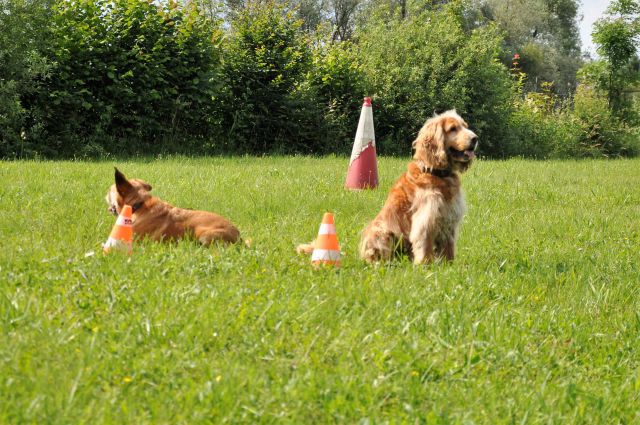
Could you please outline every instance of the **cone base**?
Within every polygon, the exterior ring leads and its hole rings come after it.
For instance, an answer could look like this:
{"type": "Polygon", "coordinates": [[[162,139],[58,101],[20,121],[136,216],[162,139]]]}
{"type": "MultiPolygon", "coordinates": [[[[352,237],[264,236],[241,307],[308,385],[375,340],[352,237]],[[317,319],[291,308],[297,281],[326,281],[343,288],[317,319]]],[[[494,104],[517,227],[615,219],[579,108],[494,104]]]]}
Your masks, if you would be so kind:
{"type": "Polygon", "coordinates": [[[312,262],[313,265],[318,267],[321,266],[327,266],[340,267],[341,265],[340,261],[326,260],[317,260],[312,262]]]}
{"type": "Polygon", "coordinates": [[[104,255],[114,251],[125,252],[130,256],[132,252],[132,242],[126,242],[109,237],[107,241],[102,245],[104,255]]]}
{"type": "Polygon", "coordinates": [[[375,146],[370,142],[365,149],[361,153],[350,165],[346,179],[345,188],[354,190],[367,189],[375,189],[378,185],[378,179],[376,153],[375,146]]]}

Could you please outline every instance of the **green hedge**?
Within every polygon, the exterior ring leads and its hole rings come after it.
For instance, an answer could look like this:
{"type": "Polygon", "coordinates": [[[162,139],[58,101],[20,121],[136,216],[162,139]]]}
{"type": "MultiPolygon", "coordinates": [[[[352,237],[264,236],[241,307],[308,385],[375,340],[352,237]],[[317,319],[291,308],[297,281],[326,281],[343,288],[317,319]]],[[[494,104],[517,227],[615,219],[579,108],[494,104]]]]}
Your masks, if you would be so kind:
{"type": "Polygon", "coordinates": [[[52,42],[46,53],[54,67],[45,82],[46,89],[40,92],[33,106],[39,112],[45,128],[40,149],[46,156],[65,156],[140,153],[164,150],[185,150],[175,141],[192,140],[208,136],[216,124],[213,112],[220,71],[220,33],[216,24],[202,17],[193,6],[181,7],[171,3],[161,7],[149,2],[134,0],[80,0],[72,2],[59,2],[54,8],[54,19],[51,26],[52,42]]]}
{"type": "Polygon", "coordinates": [[[44,51],[51,39],[49,25],[52,14],[48,0],[9,0],[0,6],[0,157],[21,157],[32,156],[45,142],[40,136],[44,126],[38,115],[38,110],[31,105],[33,98],[46,91],[47,87],[42,82],[49,74],[52,64],[45,56],[44,51]],[[30,132],[31,140],[39,139],[37,143],[31,143],[26,132],[30,132]]]}
{"type": "Polygon", "coordinates": [[[424,121],[435,113],[454,108],[472,125],[482,141],[480,147],[485,154],[502,155],[502,143],[508,132],[507,128],[513,85],[507,70],[498,60],[502,38],[494,26],[488,26],[477,29],[470,33],[465,32],[459,6],[450,5],[440,10],[425,12],[413,18],[403,19],[372,19],[369,26],[359,32],[359,56],[362,62],[369,90],[373,94],[376,107],[376,130],[382,152],[405,154],[410,151],[411,143],[424,121]]]}
{"type": "MultiPolygon", "coordinates": [[[[412,140],[424,121],[435,113],[456,107],[480,136],[482,154],[494,157],[517,155],[541,158],[556,157],[638,155],[638,131],[610,113],[605,94],[584,84],[574,98],[561,102],[545,93],[523,93],[525,75],[505,68],[498,59],[504,55],[502,33],[493,25],[482,25],[471,31],[464,23],[464,2],[453,2],[401,19],[381,6],[356,29],[353,42],[332,42],[330,34],[303,31],[303,24],[287,5],[274,2],[249,2],[224,22],[206,17],[191,1],[185,5],[134,0],[82,0],[50,4],[48,0],[9,0],[0,16],[0,157],[73,157],[168,153],[211,154],[328,153],[349,154],[364,95],[373,96],[377,139],[380,153],[409,155],[412,140]]],[[[598,67],[585,68],[585,75],[597,74],[598,67]]]]}

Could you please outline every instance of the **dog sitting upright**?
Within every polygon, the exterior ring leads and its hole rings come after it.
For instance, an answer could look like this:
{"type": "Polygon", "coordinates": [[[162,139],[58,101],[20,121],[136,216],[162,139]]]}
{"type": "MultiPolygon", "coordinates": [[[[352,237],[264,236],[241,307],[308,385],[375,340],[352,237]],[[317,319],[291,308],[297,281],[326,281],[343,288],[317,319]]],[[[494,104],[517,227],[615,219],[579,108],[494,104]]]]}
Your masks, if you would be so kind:
{"type": "Polygon", "coordinates": [[[240,234],[237,228],[226,218],[211,212],[178,208],[171,205],[150,194],[152,187],[142,179],[133,179],[129,180],[116,167],[115,172],[115,182],[107,193],[106,198],[111,213],[118,215],[125,204],[132,206],[132,226],[134,234],[143,237],[148,237],[155,241],[178,240],[186,236],[195,237],[204,247],[217,242],[226,243],[236,243],[240,238],[240,234]]]}
{"type": "Polygon", "coordinates": [[[459,175],[468,169],[475,156],[475,150],[477,146],[477,135],[469,129],[467,124],[453,109],[427,120],[413,143],[415,154],[406,171],[396,182],[390,191],[387,200],[379,213],[363,232],[360,248],[360,257],[370,262],[390,260],[397,252],[406,252],[415,264],[431,262],[437,257],[452,261],[455,255],[455,247],[459,227],[466,208],[459,175]]]}

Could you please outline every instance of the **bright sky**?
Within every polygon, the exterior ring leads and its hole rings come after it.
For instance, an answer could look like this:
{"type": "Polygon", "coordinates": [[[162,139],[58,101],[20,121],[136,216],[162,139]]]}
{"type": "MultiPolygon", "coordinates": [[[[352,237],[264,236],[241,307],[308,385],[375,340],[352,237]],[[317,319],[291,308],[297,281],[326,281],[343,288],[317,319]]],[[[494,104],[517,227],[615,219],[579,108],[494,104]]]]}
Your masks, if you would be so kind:
{"type": "Polygon", "coordinates": [[[591,33],[593,29],[593,24],[597,19],[601,17],[609,4],[611,0],[581,0],[580,12],[583,16],[583,20],[579,23],[582,46],[582,50],[590,53],[592,57],[597,57],[596,49],[591,39],[591,33]]]}

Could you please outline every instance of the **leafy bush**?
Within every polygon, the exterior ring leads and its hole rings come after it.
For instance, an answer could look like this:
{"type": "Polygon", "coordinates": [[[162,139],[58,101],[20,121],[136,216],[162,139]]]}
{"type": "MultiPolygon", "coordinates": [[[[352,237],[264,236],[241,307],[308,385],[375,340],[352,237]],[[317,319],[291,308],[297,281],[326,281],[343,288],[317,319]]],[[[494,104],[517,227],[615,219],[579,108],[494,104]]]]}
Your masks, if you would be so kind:
{"type": "Polygon", "coordinates": [[[463,31],[461,12],[457,6],[449,5],[438,10],[427,11],[412,18],[375,21],[359,32],[359,54],[370,92],[374,94],[377,114],[376,131],[380,141],[380,150],[385,153],[406,153],[410,150],[411,142],[424,121],[436,112],[454,108],[469,121],[481,140],[481,148],[484,153],[498,155],[503,152],[503,139],[508,135],[507,122],[510,111],[512,84],[506,68],[498,62],[501,38],[495,27],[489,26],[477,29],[470,33],[463,31]]]}
{"type": "Polygon", "coordinates": [[[43,57],[42,52],[49,41],[47,21],[50,19],[51,11],[47,0],[13,0],[3,3],[0,12],[0,81],[0,157],[14,157],[34,154],[33,140],[39,137],[39,131],[42,127],[37,114],[30,106],[30,102],[33,97],[44,90],[41,83],[43,78],[48,74],[51,64],[43,57]]]}
{"type": "Polygon", "coordinates": [[[183,8],[174,3],[157,6],[151,2],[122,0],[80,0],[75,2],[61,2],[57,4],[55,18],[52,28],[53,45],[50,50],[50,57],[57,65],[47,83],[47,91],[40,93],[38,105],[46,122],[48,155],[70,156],[87,154],[151,152],[167,149],[175,151],[188,150],[189,146],[165,145],[167,139],[180,140],[209,134],[213,124],[210,120],[219,58],[216,44],[221,36],[212,24],[201,16],[191,2],[183,8]]]}
{"type": "Polygon", "coordinates": [[[307,106],[300,95],[301,84],[310,64],[310,51],[306,38],[300,30],[301,21],[294,19],[293,13],[285,11],[283,7],[273,2],[262,3],[252,2],[232,20],[229,40],[224,49],[224,70],[225,92],[221,100],[226,142],[225,151],[260,153],[279,151],[288,152],[302,149],[309,140],[309,126],[306,118],[311,115],[303,109],[307,106]]]}
{"type": "MultiPolygon", "coordinates": [[[[632,90],[635,88],[634,83],[640,79],[640,73],[631,66],[624,68],[626,69],[616,71],[618,75],[611,74],[610,64],[604,60],[596,60],[585,65],[578,72],[578,77],[582,84],[591,88],[593,92],[591,95],[606,98],[607,107],[613,111],[615,115],[627,123],[637,126],[640,125],[640,110],[634,103],[634,97],[625,95],[625,87],[632,90]],[[617,78],[619,81],[613,82],[612,78],[617,78]]],[[[640,70],[640,65],[636,63],[634,66],[640,70]]]]}
{"type": "Polygon", "coordinates": [[[325,130],[318,135],[317,150],[324,153],[337,153],[350,154],[364,96],[369,94],[364,89],[364,76],[354,47],[350,42],[331,43],[326,40],[320,40],[313,49],[312,66],[306,77],[311,96],[310,101],[320,106],[325,130]]]}
{"type": "Polygon", "coordinates": [[[577,90],[572,105],[559,105],[550,91],[539,93],[528,93],[522,102],[518,103],[510,119],[510,125],[514,132],[515,137],[509,147],[508,154],[542,159],[547,158],[573,158],[631,156],[640,153],[640,145],[634,131],[612,113],[607,104],[607,99],[588,86],[580,85],[577,90]]]}
{"type": "Polygon", "coordinates": [[[609,108],[607,100],[603,95],[599,95],[596,90],[581,84],[576,92],[574,102],[574,114],[581,130],[580,136],[580,144],[589,151],[596,151],[600,155],[608,157],[615,156],[632,156],[640,154],[640,139],[638,135],[638,129],[630,127],[609,108]]]}
{"type": "Polygon", "coordinates": [[[539,44],[523,45],[510,73],[499,59],[507,57],[503,33],[466,9],[465,2],[437,2],[429,6],[410,4],[403,18],[397,6],[374,2],[365,7],[351,42],[332,42],[331,29],[313,30],[296,19],[288,4],[274,0],[238,2],[224,25],[201,14],[193,3],[122,0],[58,0],[5,0],[0,17],[0,157],[30,156],[64,157],[167,152],[194,153],[342,153],[350,153],[363,96],[373,96],[378,147],[380,153],[408,155],[413,138],[425,120],[437,112],[456,107],[479,135],[481,153],[495,157],[518,155],[540,158],[634,155],[640,153],[638,138],[640,115],[637,99],[610,91],[612,74],[630,87],[638,73],[630,61],[624,71],[613,74],[609,63],[603,60],[585,65],[579,75],[583,83],[573,98],[559,99],[554,93],[565,91],[529,80],[522,70],[528,66],[537,75],[551,75],[558,70],[540,68],[548,65],[547,50],[539,44]]]}
{"type": "Polygon", "coordinates": [[[568,111],[560,109],[548,109],[539,107],[540,96],[527,96],[523,102],[514,110],[509,123],[512,130],[512,136],[505,152],[506,156],[519,156],[540,159],[559,157],[576,157],[585,156],[586,152],[578,146],[579,130],[574,119],[568,111]]]}

